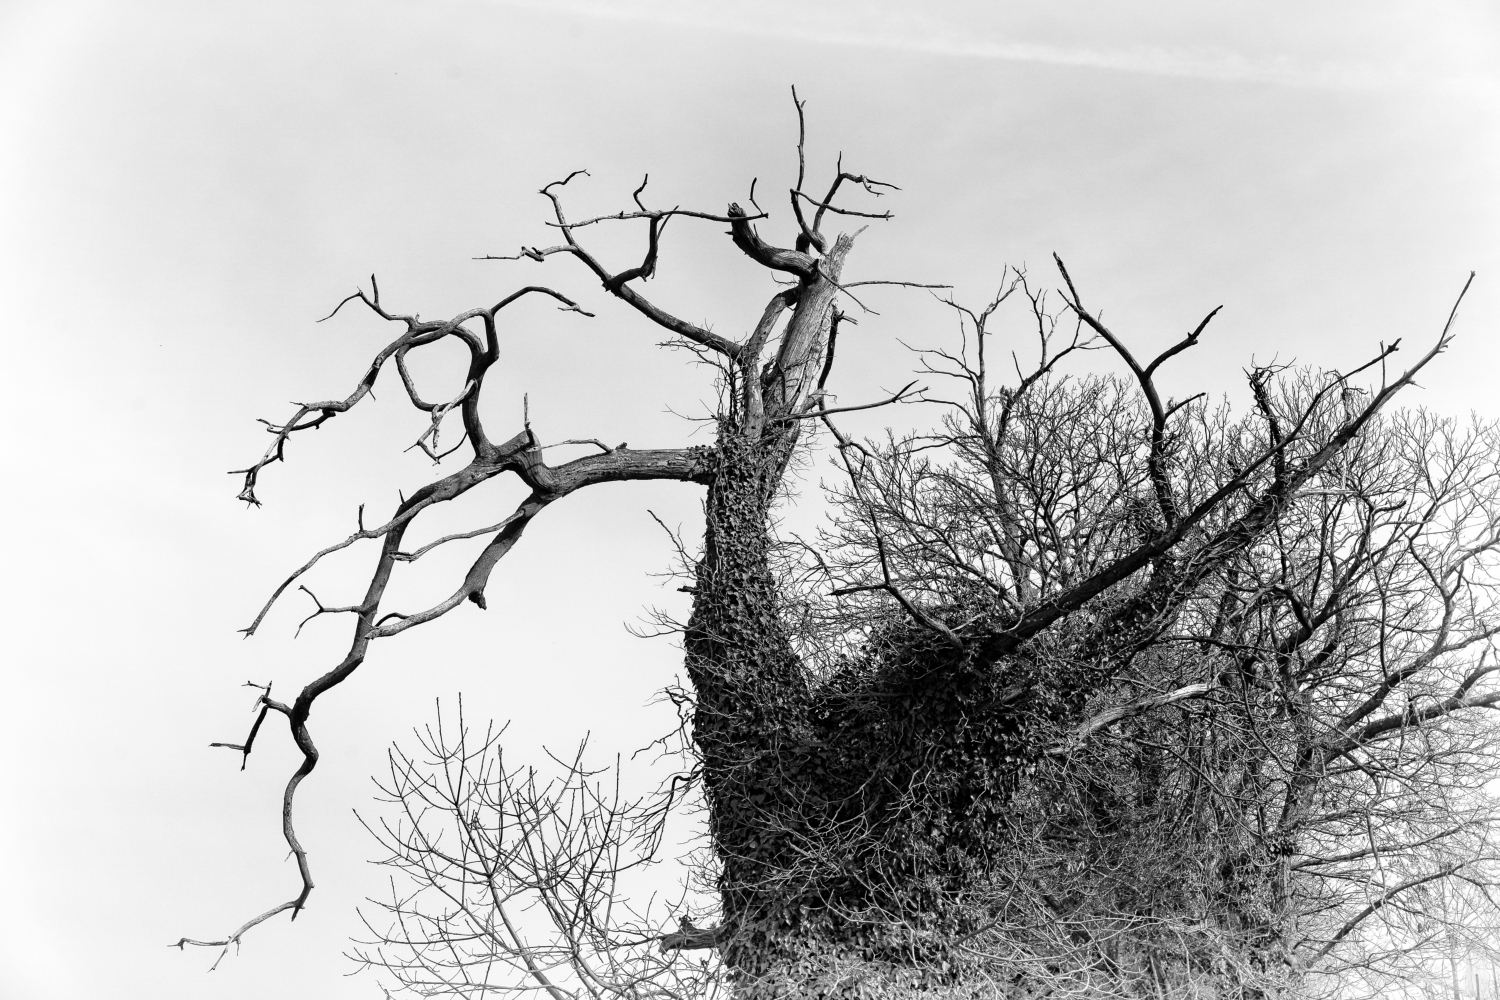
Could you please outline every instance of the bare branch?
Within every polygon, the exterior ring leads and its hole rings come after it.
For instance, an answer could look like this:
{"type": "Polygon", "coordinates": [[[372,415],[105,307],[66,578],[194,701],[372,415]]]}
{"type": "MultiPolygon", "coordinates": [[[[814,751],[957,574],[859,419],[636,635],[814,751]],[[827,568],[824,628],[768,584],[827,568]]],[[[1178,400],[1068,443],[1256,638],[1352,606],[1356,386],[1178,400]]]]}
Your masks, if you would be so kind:
{"type": "MultiPolygon", "coordinates": [[[[902,402],[908,401],[912,398],[908,395],[917,384],[914,380],[886,399],[870,403],[839,407],[826,407],[821,405],[821,396],[814,405],[818,407],[799,414],[790,414],[782,416],[779,420],[820,419],[834,414],[871,409],[902,402]]],[[[916,388],[918,393],[922,392],[922,388],[916,388]]]]}
{"type": "Polygon", "coordinates": [[[1068,743],[1051,749],[1049,753],[1064,754],[1101,730],[1117,723],[1154,709],[1207,695],[1213,686],[1207,683],[1195,683],[1163,694],[1146,697],[1127,704],[1110,707],[1092,716],[1074,730],[1068,743]]]}

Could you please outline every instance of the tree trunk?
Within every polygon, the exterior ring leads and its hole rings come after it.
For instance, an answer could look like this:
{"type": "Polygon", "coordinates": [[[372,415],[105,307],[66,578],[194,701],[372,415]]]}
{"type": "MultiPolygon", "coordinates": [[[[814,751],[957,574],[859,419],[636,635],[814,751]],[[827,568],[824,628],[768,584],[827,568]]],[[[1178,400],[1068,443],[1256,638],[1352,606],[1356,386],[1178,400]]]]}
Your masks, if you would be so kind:
{"type": "MultiPolygon", "coordinates": [[[[705,540],[685,642],[685,665],[696,694],[694,732],[719,862],[724,935],[718,940],[740,996],[900,996],[957,982],[948,944],[969,926],[947,906],[987,873],[977,860],[1004,828],[999,816],[1022,764],[1020,734],[1006,711],[1017,690],[1010,660],[952,646],[916,623],[901,623],[838,676],[815,678],[798,657],[779,610],[780,590],[771,566],[770,514],[804,416],[815,409],[813,375],[824,365],[839,271],[851,241],[843,237],[818,264],[816,275],[783,300],[796,310],[782,335],[776,359],[757,372],[755,351],[741,361],[734,405],[722,421],[707,495],[705,540]],[[961,722],[971,714],[991,721],[977,733],[961,722]]],[[[763,327],[780,311],[773,299],[763,327]]]]}

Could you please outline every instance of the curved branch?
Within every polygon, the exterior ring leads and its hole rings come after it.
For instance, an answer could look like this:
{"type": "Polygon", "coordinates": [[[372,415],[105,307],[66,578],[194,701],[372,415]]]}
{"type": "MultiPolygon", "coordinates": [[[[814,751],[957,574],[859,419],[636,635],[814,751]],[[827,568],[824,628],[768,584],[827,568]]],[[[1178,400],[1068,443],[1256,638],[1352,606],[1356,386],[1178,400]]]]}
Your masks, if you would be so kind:
{"type": "Polygon", "coordinates": [[[1068,742],[1049,751],[1053,755],[1064,754],[1080,745],[1097,732],[1116,723],[1154,709],[1207,695],[1213,689],[1210,683],[1194,683],[1163,694],[1143,698],[1133,702],[1104,709],[1076,727],[1069,737],[1068,742]]]}
{"type": "Polygon", "coordinates": [[[768,268],[794,274],[805,282],[811,282],[817,276],[818,266],[814,258],[803,252],[778,248],[764,242],[749,223],[749,218],[737,203],[731,203],[727,211],[731,221],[730,235],[734,244],[755,261],[768,268]]]}
{"type": "Polygon", "coordinates": [[[527,294],[538,293],[547,295],[563,303],[564,309],[591,316],[569,297],[544,286],[526,286],[487,308],[471,309],[443,322],[422,322],[415,316],[389,313],[381,304],[372,274],[372,294],[367,296],[361,288],[338,305],[357,299],[384,320],[405,323],[408,329],[376,355],[351,393],[346,398],[301,404],[290,419],[280,425],[261,419],[275,439],[257,462],[247,468],[230,471],[245,478],[238,498],[257,507],[260,503],[255,493],[259,472],[270,464],[285,460],[285,446],[292,433],[317,428],[340,413],[347,412],[371,392],[384,363],[394,356],[410,400],[417,409],[431,413],[437,405],[423,402],[405,368],[404,355],[414,348],[431,344],[449,336],[457,336],[469,350],[471,361],[466,381],[475,384],[475,391],[460,399],[466,434],[478,454],[495,453],[484,433],[478,417],[478,390],[486,370],[499,359],[494,324],[496,313],[527,294]],[[485,342],[461,325],[473,319],[482,319],[486,327],[485,342]]]}
{"type": "Polygon", "coordinates": [[[183,950],[189,945],[204,947],[223,947],[222,951],[209,970],[212,971],[217,968],[231,945],[238,945],[244,934],[257,925],[282,912],[297,906],[297,901],[293,900],[279,904],[247,921],[225,938],[220,940],[208,941],[184,937],[169,946],[183,950]]]}
{"type": "MultiPolygon", "coordinates": [[[[738,354],[739,345],[708,330],[665,312],[633,289],[618,275],[612,273],[579,243],[573,233],[575,225],[567,220],[559,194],[552,189],[563,186],[584,171],[575,171],[561,181],[551,182],[539,192],[551,202],[556,223],[565,240],[564,245],[542,250],[522,248],[521,255],[539,261],[554,253],[568,253],[580,260],[601,282],[607,291],[628,304],[658,325],[686,339],[732,358],[738,354]]],[[[653,228],[659,225],[659,219],[652,219],[653,228]]],[[[648,264],[655,263],[648,250],[648,264]]],[[[687,214],[674,209],[672,214],[687,214]]],[[[483,259],[510,259],[491,257],[483,259]]]]}
{"type": "Polygon", "coordinates": [[[490,466],[477,460],[466,467],[422,488],[401,504],[396,515],[383,525],[372,529],[361,528],[341,541],[321,549],[277,586],[250,625],[241,631],[247,636],[254,635],[271,608],[287,589],[315,566],[326,556],[346,548],[358,541],[386,537],[393,532],[404,530],[405,526],[423,510],[432,504],[440,503],[458,496],[484,481],[502,472],[506,468],[490,466]]]}
{"type": "Polygon", "coordinates": [[[490,541],[467,573],[462,585],[448,598],[426,610],[415,614],[399,616],[398,620],[389,625],[377,623],[367,635],[371,639],[387,637],[440,617],[467,599],[483,610],[487,608],[484,592],[490,573],[501,558],[513,548],[532,519],[556,498],[533,493],[503,522],[494,539],[490,541]]]}
{"type": "Polygon", "coordinates": [[[1469,708],[1493,708],[1500,704],[1500,691],[1479,695],[1469,695],[1470,688],[1481,678],[1500,671],[1500,664],[1478,667],[1467,676],[1454,694],[1422,707],[1412,704],[1402,711],[1371,721],[1331,747],[1328,753],[1329,760],[1392,732],[1416,726],[1469,708]]]}
{"type": "Polygon", "coordinates": [[[1319,962],[1325,957],[1361,923],[1388,903],[1399,893],[1423,884],[1450,876],[1463,867],[1462,863],[1453,863],[1433,873],[1413,877],[1387,890],[1348,920],[1323,946],[1310,960],[1309,965],[1319,962]]]}
{"type": "Polygon", "coordinates": [[[1143,368],[1126,347],[1113,333],[1083,307],[1079,295],[1061,258],[1055,253],[1054,259],[1072,297],[1063,296],[1065,304],[1116,351],[1136,378],[1148,403],[1152,417],[1150,432],[1150,449],[1147,466],[1160,511],[1167,527],[1171,527],[1179,517],[1167,468],[1166,422],[1170,414],[1182,405],[1164,407],[1152,377],[1154,371],[1170,358],[1196,344],[1207,325],[1223,307],[1216,307],[1182,340],[1165,350],[1143,368]]]}

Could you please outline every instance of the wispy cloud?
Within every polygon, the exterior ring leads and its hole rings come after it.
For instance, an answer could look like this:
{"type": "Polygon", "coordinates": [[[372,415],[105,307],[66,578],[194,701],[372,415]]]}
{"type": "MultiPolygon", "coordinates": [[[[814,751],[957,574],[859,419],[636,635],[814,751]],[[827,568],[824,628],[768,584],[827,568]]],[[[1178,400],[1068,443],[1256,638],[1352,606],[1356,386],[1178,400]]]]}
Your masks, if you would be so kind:
{"type": "Polygon", "coordinates": [[[865,1],[823,5],[772,0],[748,4],[675,0],[499,0],[506,4],[575,16],[763,36],[804,43],[881,48],[948,57],[1035,63],[1138,74],[1340,90],[1384,90],[1397,89],[1495,95],[1500,92],[1500,77],[1477,74],[1438,75],[1371,63],[1305,60],[1283,55],[1264,58],[1219,45],[1181,48],[1132,45],[1104,47],[1061,45],[1021,40],[907,10],[891,9],[865,1]]]}

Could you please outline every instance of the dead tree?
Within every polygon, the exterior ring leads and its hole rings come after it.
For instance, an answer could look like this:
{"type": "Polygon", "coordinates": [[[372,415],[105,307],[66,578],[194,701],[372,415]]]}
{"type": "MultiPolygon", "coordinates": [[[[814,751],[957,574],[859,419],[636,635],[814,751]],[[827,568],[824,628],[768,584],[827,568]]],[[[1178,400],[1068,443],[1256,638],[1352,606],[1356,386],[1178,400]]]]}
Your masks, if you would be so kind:
{"type": "MultiPolygon", "coordinates": [[[[1260,691],[1248,677],[1298,676],[1282,664],[1330,641],[1350,600],[1318,591],[1374,529],[1330,542],[1269,583],[1262,552],[1288,530],[1311,539],[1305,513],[1367,440],[1390,401],[1450,342],[1452,316],[1433,345],[1401,374],[1385,371],[1397,343],[1360,367],[1283,387],[1266,371],[1252,373],[1258,408],[1249,420],[1214,424],[1200,402],[1163,400],[1154,378],[1161,366],[1199,341],[1217,309],[1158,357],[1141,362],[1087,304],[1059,259],[1063,321],[1020,279],[1043,342],[1038,362],[995,387],[982,361],[950,353],[948,370],[971,388],[966,417],[979,434],[951,432],[941,446],[964,451],[991,485],[970,498],[981,520],[960,529],[921,499],[892,519],[890,484],[919,448],[863,445],[839,431],[827,396],[847,304],[861,282],[845,276],[858,232],[833,232],[833,221],[889,218],[844,202],[850,191],[879,196],[894,186],[838,168],[824,194],[808,193],[800,138],[788,246],[766,239],[755,195],[721,213],[647,207],[642,183],[631,210],[574,221],[562,197],[581,170],[542,188],[561,242],[498,259],[570,258],[614,297],[720,367],[724,396],[711,445],[641,449],[595,443],[599,453],[550,466],[530,424],[497,442],[479,418],[486,377],[497,363],[499,314],[523,295],[541,295],[581,312],[567,294],[535,284],[441,322],[390,311],[372,284],[347,298],[400,328],[347,397],[303,405],[285,422],[268,424],[272,445],[244,474],[241,499],[255,504],[257,479],[301,432],[322,426],[360,402],[389,363],[431,426],[420,442],[436,457],[439,425],[456,412],[465,464],[406,497],[389,518],[317,553],[278,587],[247,631],[325,555],[366,540],[379,545],[379,560],[359,603],[314,610],[355,620],[345,659],[284,703],[264,687],[255,726],[238,750],[247,760],[268,715],[283,716],[304,759],[286,785],[282,826],[302,878],[296,894],[217,941],[179,941],[227,948],[262,920],[302,909],[314,884],[294,823],[294,793],[319,760],[307,717],[318,698],[356,673],[374,642],[484,600],[491,573],[542,510],[588,486],[634,480],[677,480],[704,488],[705,531],[692,570],[692,615],[682,628],[695,772],[706,808],[721,923],[664,937],[666,945],[713,944],[737,996],[903,995],[916,989],[1026,996],[1043,987],[1092,989],[1100,977],[1135,990],[1139,969],[1099,942],[1094,917],[1024,876],[1032,861],[1063,856],[1054,820],[1082,804],[1103,818],[1113,806],[1068,770],[1078,750],[1130,717],[1150,721],[1213,690],[1260,691]],[[722,224],[750,264],[782,281],[745,338],[731,339],[671,313],[638,290],[655,271],[664,227],[673,217],[722,224]],[[803,610],[772,515],[793,458],[815,424],[831,433],[849,477],[841,559],[816,563],[845,621],[803,610]],[[485,539],[481,552],[447,598],[420,612],[396,613],[382,603],[397,565],[462,539],[485,539]],[[515,474],[531,493],[498,522],[410,548],[404,539],[424,513],[504,474],[515,474]],[[1084,346],[1112,350],[1140,403],[1125,405],[1121,385],[1087,388],[1114,406],[1110,420],[1097,421],[1098,402],[1058,387],[1058,362],[1084,346]],[[455,340],[469,356],[462,391],[443,403],[422,398],[406,366],[411,351],[455,340]],[[1137,675],[1187,649],[1223,650],[1232,665],[1179,686],[1150,688],[1137,675]],[[591,226],[643,224],[647,246],[639,263],[617,271],[585,245],[591,226]],[[1033,444],[1037,461],[1081,478],[1067,490],[1029,494],[1004,469],[1033,444]],[[1038,419],[1073,422],[1094,454],[1065,461],[1041,442],[1038,419]],[[1060,936],[1037,923],[1033,895],[1060,936]]],[[[1293,756],[1282,797],[1290,816],[1318,807],[1301,774],[1334,775],[1382,735],[1499,699],[1480,687],[1490,668],[1453,664],[1489,633],[1487,626],[1457,639],[1440,630],[1429,655],[1386,675],[1363,702],[1345,694],[1344,745],[1289,707],[1268,753],[1293,756]],[[1416,698],[1392,716],[1389,700],[1439,660],[1455,681],[1436,703],[1416,698]]],[[[1473,577],[1430,572],[1431,593],[1464,594],[1473,577]]],[[[991,308],[964,318],[981,349],[1000,296],[991,308]]],[[[1143,965],[1171,989],[1203,971],[1166,968],[1143,965]]],[[[1214,781],[1241,780],[1261,766],[1235,762],[1213,773],[1214,781]]],[[[1308,696],[1297,680],[1275,689],[1294,706],[1308,696]]],[[[1078,768],[1106,778],[1128,764],[1105,762],[1078,768]]],[[[1241,740],[1268,742],[1256,717],[1241,740]]],[[[1197,740],[1220,723],[1195,717],[1197,740]]]]}

